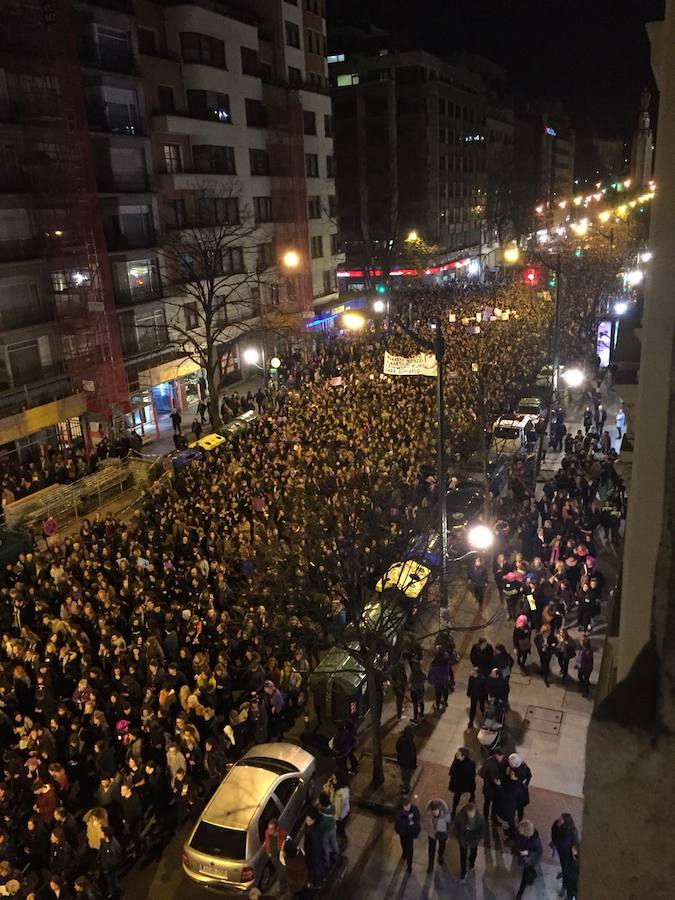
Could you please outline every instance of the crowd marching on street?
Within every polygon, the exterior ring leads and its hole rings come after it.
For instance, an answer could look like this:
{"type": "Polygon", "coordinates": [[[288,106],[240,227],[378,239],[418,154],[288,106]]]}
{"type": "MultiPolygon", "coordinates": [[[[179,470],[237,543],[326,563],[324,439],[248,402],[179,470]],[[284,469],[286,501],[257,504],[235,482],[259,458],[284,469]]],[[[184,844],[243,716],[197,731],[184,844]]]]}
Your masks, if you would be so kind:
{"type": "MultiPolygon", "coordinates": [[[[433,383],[426,379],[382,376],[383,346],[403,355],[417,351],[408,337],[391,327],[359,335],[321,339],[313,359],[284,358],[280,390],[228,401],[225,413],[254,407],[261,413],[247,431],[230,437],[221,447],[149,488],[126,520],[99,513],[72,537],[51,537],[46,549],[24,554],[1,573],[0,592],[0,897],[94,899],[121,897],[123,869],[196,816],[231,764],[252,744],[281,739],[309,703],[308,676],[345,616],[338,600],[315,589],[306,537],[319,531],[327,554],[340,541],[353,509],[367,505],[393,542],[402,534],[400,519],[429,508],[437,497],[421,468],[434,458],[433,383]]],[[[538,498],[518,461],[511,466],[505,495],[494,502],[510,528],[494,558],[472,564],[467,577],[479,604],[491,580],[513,625],[513,646],[492,645],[482,636],[471,650],[472,673],[467,688],[470,727],[488,703],[508,707],[510,669],[528,670],[535,652],[544,683],[577,675],[583,696],[588,696],[594,653],[589,637],[605,586],[597,551],[617,543],[626,502],[611,452],[591,426],[568,442],[558,470],[538,498]]],[[[448,438],[454,452],[468,448],[479,417],[473,406],[480,380],[487,407],[508,410],[542,366],[548,315],[526,290],[512,285],[490,293],[455,289],[411,293],[416,329],[428,337],[433,316],[475,315],[477,304],[513,309],[511,320],[486,323],[479,336],[446,321],[448,438]]],[[[495,753],[478,767],[464,748],[458,750],[449,775],[452,800],[432,797],[422,811],[404,795],[394,823],[409,870],[416,836],[428,836],[429,866],[442,862],[449,835],[459,841],[462,879],[470,876],[484,831],[499,819],[523,866],[519,897],[536,878],[543,838],[525,814],[531,773],[520,756],[495,753]],[[476,776],[482,779],[482,804],[476,800],[476,776]]],[[[334,739],[335,772],[306,813],[303,841],[292,840],[273,820],[265,837],[267,852],[280,863],[285,890],[302,899],[322,884],[347,835],[350,778],[356,767],[354,731],[341,724],[334,739]]],[[[428,684],[440,709],[454,685],[452,640],[440,641],[428,673],[419,651],[388,673],[401,717],[404,694],[413,700],[414,717],[399,742],[403,789],[414,760],[414,727],[421,718],[428,684]]],[[[550,830],[568,900],[576,897],[579,838],[570,814],[562,814],[550,830]]],[[[27,474],[5,473],[5,490],[27,474]]]]}

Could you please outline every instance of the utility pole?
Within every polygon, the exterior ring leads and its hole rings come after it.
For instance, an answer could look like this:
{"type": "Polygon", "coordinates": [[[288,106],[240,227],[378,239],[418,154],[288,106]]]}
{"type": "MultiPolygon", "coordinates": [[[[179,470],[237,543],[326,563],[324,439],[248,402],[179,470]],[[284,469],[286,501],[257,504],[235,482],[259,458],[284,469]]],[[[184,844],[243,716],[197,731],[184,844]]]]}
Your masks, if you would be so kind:
{"type": "Polygon", "coordinates": [[[558,251],[555,269],[555,295],[554,318],[552,357],[552,375],[551,398],[551,406],[554,398],[557,396],[559,377],[559,351],[560,329],[561,297],[561,258],[558,251]]]}

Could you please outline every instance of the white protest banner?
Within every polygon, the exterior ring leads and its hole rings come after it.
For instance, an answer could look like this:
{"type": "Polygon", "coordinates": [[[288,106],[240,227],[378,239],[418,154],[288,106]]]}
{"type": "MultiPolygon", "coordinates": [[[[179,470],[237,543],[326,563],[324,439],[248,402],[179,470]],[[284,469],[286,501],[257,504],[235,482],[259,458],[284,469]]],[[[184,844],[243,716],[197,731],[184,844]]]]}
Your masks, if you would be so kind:
{"type": "Polygon", "coordinates": [[[437,366],[435,358],[433,354],[420,353],[414,356],[409,358],[397,356],[385,352],[383,372],[388,375],[419,375],[437,377],[437,366]]]}

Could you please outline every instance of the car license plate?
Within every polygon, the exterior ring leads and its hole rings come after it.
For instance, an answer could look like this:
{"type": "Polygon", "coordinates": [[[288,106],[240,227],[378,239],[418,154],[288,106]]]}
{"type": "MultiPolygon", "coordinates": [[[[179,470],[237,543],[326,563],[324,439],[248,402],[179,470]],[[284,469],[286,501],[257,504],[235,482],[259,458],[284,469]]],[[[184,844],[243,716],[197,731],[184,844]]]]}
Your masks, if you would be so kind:
{"type": "Polygon", "coordinates": [[[206,863],[200,865],[200,873],[205,874],[217,876],[227,880],[227,871],[224,869],[212,863],[206,863]]]}

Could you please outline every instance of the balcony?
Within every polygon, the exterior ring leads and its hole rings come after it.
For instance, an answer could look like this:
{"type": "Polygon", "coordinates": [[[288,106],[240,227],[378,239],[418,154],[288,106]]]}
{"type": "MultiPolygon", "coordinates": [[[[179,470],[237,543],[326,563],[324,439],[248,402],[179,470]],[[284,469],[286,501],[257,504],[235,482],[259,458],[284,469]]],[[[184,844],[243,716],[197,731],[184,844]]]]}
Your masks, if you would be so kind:
{"type": "Polygon", "coordinates": [[[0,173],[0,194],[9,194],[26,193],[30,191],[31,187],[30,179],[27,173],[19,171],[7,172],[0,173]]]}
{"type": "Polygon", "coordinates": [[[38,373],[40,377],[31,382],[15,380],[17,387],[11,385],[5,371],[0,372],[0,418],[4,418],[30,408],[38,406],[64,398],[73,393],[72,380],[61,363],[47,367],[43,367],[38,373]]]}
{"type": "Polygon", "coordinates": [[[151,192],[150,180],[146,172],[140,171],[137,173],[132,172],[121,174],[110,173],[100,174],[97,178],[97,188],[99,193],[104,194],[139,194],[151,192]]]}
{"type": "Polygon", "coordinates": [[[22,307],[11,307],[0,311],[0,330],[7,331],[29,327],[54,321],[55,315],[55,308],[52,302],[45,300],[40,302],[22,307]]]}
{"type": "Polygon", "coordinates": [[[39,238],[32,237],[12,240],[0,240],[0,263],[14,262],[38,259],[44,255],[44,250],[42,242],[39,238]]]}
{"type": "Polygon", "coordinates": [[[135,58],[130,49],[124,49],[110,48],[95,41],[87,38],[79,38],[78,43],[78,49],[80,61],[83,66],[121,74],[138,75],[138,70],[135,58]]]}
{"type": "Polygon", "coordinates": [[[108,112],[104,104],[90,105],[87,112],[88,123],[91,131],[97,131],[126,136],[144,136],[144,130],[139,121],[137,110],[130,111],[126,116],[108,112]]]}
{"type": "Polygon", "coordinates": [[[134,250],[154,247],[156,244],[156,235],[153,228],[135,230],[129,233],[123,233],[106,229],[105,233],[107,249],[112,252],[123,252],[129,250],[134,250]]]}

